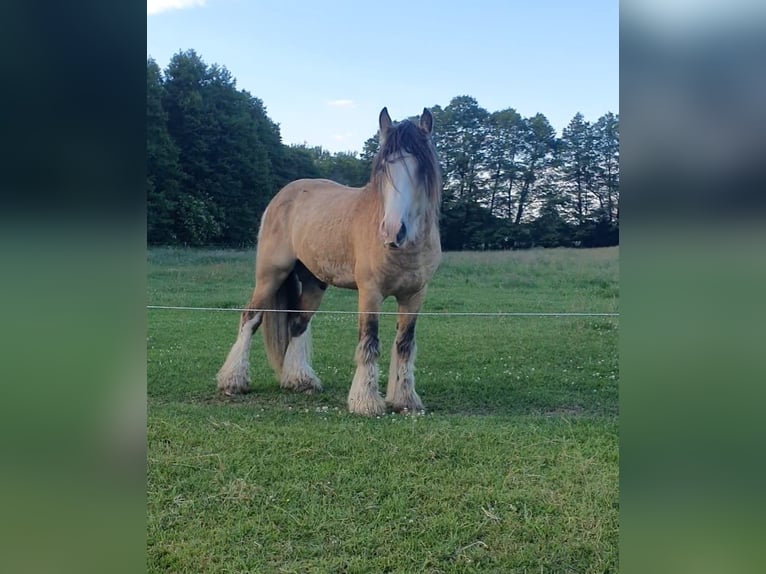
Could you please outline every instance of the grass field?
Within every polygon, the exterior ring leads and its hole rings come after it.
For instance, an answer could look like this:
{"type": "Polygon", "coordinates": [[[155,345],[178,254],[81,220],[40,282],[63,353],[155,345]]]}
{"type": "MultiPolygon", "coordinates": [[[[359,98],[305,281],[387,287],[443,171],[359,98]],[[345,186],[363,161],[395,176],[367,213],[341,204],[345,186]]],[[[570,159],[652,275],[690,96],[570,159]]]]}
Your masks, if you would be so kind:
{"type": "MultiPolygon", "coordinates": [[[[313,323],[315,368],[326,390],[315,396],[280,391],[256,335],[251,355],[252,393],[231,400],[216,395],[214,376],[234,340],[239,316],[237,312],[148,310],[148,571],[164,572],[616,572],[618,531],[618,318],[480,317],[421,317],[418,323],[417,389],[428,411],[424,416],[389,415],[370,419],[347,414],[345,404],[354,368],[356,318],[352,315],[317,315],[313,323]]],[[[498,253],[448,253],[431,284],[424,311],[618,312],[618,250],[591,250],[539,250],[498,253]]],[[[252,289],[253,251],[154,249],[148,253],[148,304],[237,308],[246,302],[252,289]]],[[[322,310],[355,310],[355,292],[329,288],[322,310]]],[[[382,373],[387,373],[389,349],[395,333],[395,317],[381,317],[382,373]]],[[[386,301],[385,310],[395,310],[394,301],[386,301]]]]}

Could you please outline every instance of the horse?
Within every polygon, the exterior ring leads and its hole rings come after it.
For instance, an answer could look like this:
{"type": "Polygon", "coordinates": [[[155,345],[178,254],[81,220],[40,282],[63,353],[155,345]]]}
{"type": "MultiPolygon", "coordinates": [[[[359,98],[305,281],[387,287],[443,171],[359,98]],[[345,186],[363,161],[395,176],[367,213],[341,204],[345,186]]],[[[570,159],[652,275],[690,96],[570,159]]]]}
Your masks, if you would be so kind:
{"type": "Polygon", "coordinates": [[[432,138],[433,116],[426,107],[416,124],[408,119],[394,125],[385,106],[379,114],[379,152],[374,156],[370,181],[362,188],[353,188],[325,179],[299,179],[288,184],[275,195],[263,213],[258,234],[254,292],[241,315],[238,336],[216,378],[218,389],[226,395],[248,392],[250,383],[248,356],[251,339],[261,324],[266,355],[283,388],[301,392],[321,392],[322,385],[311,365],[311,321],[328,285],[358,290],[358,343],[355,354],[356,369],[347,399],[349,412],[369,416],[382,415],[389,406],[394,412],[420,412],[425,408],[414,387],[415,325],[429,283],[441,260],[439,225],[442,183],[441,173],[432,138]],[[383,400],[378,390],[380,344],[378,336],[379,314],[383,301],[390,296],[397,298],[397,331],[392,350],[386,396],[383,400]]]}

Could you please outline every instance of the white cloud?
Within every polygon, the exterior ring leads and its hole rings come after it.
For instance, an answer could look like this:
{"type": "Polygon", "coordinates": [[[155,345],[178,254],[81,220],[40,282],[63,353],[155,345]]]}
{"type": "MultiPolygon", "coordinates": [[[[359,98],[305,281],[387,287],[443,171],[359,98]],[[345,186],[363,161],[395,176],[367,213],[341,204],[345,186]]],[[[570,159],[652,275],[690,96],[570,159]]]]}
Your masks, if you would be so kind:
{"type": "Polygon", "coordinates": [[[156,14],[167,11],[176,10],[205,5],[208,0],[147,0],[147,15],[156,14]]]}
{"type": "Polygon", "coordinates": [[[327,105],[334,107],[341,108],[350,108],[355,105],[354,101],[349,99],[339,99],[335,100],[331,100],[327,102],[327,105]]]}

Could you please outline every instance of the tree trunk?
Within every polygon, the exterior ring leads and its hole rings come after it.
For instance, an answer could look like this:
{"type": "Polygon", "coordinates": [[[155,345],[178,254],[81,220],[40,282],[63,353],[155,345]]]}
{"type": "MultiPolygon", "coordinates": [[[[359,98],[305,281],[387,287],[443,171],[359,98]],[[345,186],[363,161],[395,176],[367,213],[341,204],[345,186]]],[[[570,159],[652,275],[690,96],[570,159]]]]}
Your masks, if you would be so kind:
{"type": "Polygon", "coordinates": [[[528,196],[531,183],[531,179],[526,179],[524,185],[520,194],[519,199],[518,207],[514,223],[518,225],[520,222],[527,197],[528,196]]]}
{"type": "Polygon", "coordinates": [[[508,221],[513,217],[512,208],[512,191],[514,180],[513,173],[509,179],[508,192],[508,206],[507,210],[508,214],[508,221]]]}
{"type": "Polygon", "coordinates": [[[500,174],[500,169],[498,168],[495,173],[494,178],[494,184],[492,189],[492,193],[489,207],[490,215],[493,215],[495,204],[497,190],[499,186],[500,174]]]}

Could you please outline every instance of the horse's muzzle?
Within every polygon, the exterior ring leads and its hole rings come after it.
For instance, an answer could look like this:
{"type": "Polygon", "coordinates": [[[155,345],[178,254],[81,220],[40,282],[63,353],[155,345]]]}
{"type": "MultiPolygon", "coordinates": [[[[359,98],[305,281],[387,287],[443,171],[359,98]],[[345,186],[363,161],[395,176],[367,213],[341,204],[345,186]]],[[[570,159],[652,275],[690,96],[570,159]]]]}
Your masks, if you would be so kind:
{"type": "Polygon", "coordinates": [[[403,221],[399,230],[396,236],[395,241],[391,242],[386,242],[385,246],[390,249],[397,249],[401,247],[406,238],[407,232],[406,226],[403,221]]]}

